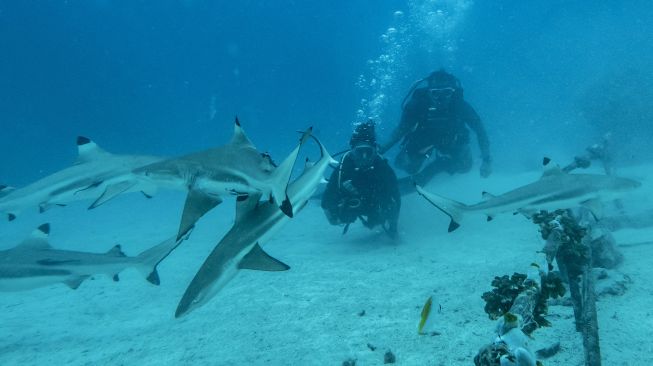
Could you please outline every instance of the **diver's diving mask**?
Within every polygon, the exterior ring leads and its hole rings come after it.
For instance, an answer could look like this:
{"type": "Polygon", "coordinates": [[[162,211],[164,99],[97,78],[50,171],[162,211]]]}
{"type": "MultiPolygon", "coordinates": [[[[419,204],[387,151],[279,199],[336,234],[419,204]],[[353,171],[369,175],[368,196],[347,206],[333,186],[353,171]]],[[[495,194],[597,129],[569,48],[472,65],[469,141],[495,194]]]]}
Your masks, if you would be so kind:
{"type": "Polygon", "coordinates": [[[366,143],[362,143],[355,146],[351,149],[351,154],[355,164],[358,168],[370,167],[374,161],[374,158],[376,154],[376,147],[370,144],[366,143]]]}
{"type": "Polygon", "coordinates": [[[429,89],[429,93],[432,100],[437,103],[441,103],[447,101],[448,101],[452,98],[456,91],[456,89],[451,87],[441,87],[439,88],[433,88],[429,89]]]}

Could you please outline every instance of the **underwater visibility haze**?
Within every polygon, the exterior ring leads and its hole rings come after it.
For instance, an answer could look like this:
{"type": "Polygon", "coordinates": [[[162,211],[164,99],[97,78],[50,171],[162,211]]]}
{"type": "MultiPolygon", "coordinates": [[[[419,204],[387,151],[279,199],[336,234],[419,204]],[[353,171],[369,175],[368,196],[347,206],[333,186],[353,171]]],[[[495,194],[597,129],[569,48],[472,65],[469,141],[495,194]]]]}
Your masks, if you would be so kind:
{"type": "Polygon", "coordinates": [[[653,124],[653,4],[649,1],[506,1],[441,0],[333,1],[10,1],[0,0],[0,332],[0,365],[382,365],[536,365],[648,365],[652,363],[651,268],[653,221],[651,171],[653,124]],[[421,129],[426,120],[445,126],[437,98],[457,98],[467,113],[451,119],[464,122],[451,140],[446,129],[421,129]],[[396,128],[412,114],[422,118],[391,145],[396,128]],[[455,162],[430,176],[419,160],[455,162]],[[411,148],[434,130],[433,141],[411,148]],[[355,180],[378,174],[362,187],[355,180]],[[345,178],[350,158],[354,178],[345,178]]]}

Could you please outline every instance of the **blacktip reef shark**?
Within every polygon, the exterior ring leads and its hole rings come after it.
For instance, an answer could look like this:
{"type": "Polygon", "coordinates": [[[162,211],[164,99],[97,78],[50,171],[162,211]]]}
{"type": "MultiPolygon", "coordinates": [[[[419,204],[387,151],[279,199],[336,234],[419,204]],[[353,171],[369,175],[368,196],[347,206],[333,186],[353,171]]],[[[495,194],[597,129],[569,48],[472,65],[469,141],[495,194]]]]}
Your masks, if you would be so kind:
{"type": "Polygon", "coordinates": [[[131,172],[135,169],[163,159],[155,156],[112,154],[102,149],[93,141],[85,137],[77,137],[78,157],[75,163],[69,167],[54,173],[22,188],[15,188],[0,186],[0,212],[7,215],[9,221],[13,221],[18,213],[29,207],[38,207],[41,213],[54,206],[64,206],[75,201],[90,199],[94,200],[89,209],[95,208],[122,193],[137,191],[141,191],[148,197],[152,195],[156,187],[144,181],[131,172]]]}
{"type": "Polygon", "coordinates": [[[229,195],[243,196],[250,195],[269,195],[270,199],[275,201],[283,213],[292,218],[293,212],[291,202],[288,198],[286,190],[299,150],[305,139],[301,139],[299,144],[279,166],[275,166],[269,155],[260,153],[246,136],[237,118],[235,119],[233,137],[228,144],[177,158],[169,159],[136,169],[135,173],[148,179],[156,185],[188,190],[178,234],[178,239],[184,236],[202,216],[222,202],[222,197],[229,195]]]}
{"type": "Polygon", "coordinates": [[[55,249],[49,245],[48,240],[50,229],[50,224],[42,224],[28,238],[15,247],[4,251],[0,251],[0,291],[23,291],[59,283],[63,283],[75,290],[86,279],[95,274],[105,274],[118,281],[118,273],[129,267],[133,267],[143,274],[149,282],[156,285],[160,283],[157,266],[178,244],[175,237],[166,240],[134,257],[127,257],[122,251],[118,244],[106,253],[93,253],[63,250],[55,249]]]}
{"type": "Polygon", "coordinates": [[[610,200],[618,198],[625,192],[630,191],[641,186],[640,182],[630,179],[598,174],[571,174],[563,172],[559,167],[549,163],[551,159],[545,158],[543,162],[545,167],[545,171],[539,180],[515,189],[498,196],[493,196],[484,191],[483,196],[485,200],[476,204],[468,205],[425,191],[421,186],[416,186],[418,193],[433,205],[450,217],[449,233],[458,228],[464,215],[476,212],[486,214],[489,222],[495,215],[506,212],[531,214],[540,210],[550,210],[571,208],[579,206],[584,206],[591,210],[595,216],[599,216],[601,200],[610,200]]]}
{"type": "MultiPolygon", "coordinates": [[[[259,201],[257,197],[252,196],[237,201],[235,222],[233,226],[217,245],[207,258],[187,288],[177,307],[175,314],[177,318],[185,315],[206,303],[222,289],[237,274],[239,269],[246,269],[266,271],[286,271],[290,267],[264,252],[260,245],[271,237],[289,220],[288,216],[279,211],[275,205],[269,202],[259,201]]],[[[313,137],[319,145],[321,156],[319,160],[313,164],[307,163],[305,170],[299,177],[288,186],[288,196],[292,204],[295,215],[303,208],[315,191],[319,183],[324,181],[323,174],[329,164],[338,164],[329,154],[320,141],[313,137]]]]}

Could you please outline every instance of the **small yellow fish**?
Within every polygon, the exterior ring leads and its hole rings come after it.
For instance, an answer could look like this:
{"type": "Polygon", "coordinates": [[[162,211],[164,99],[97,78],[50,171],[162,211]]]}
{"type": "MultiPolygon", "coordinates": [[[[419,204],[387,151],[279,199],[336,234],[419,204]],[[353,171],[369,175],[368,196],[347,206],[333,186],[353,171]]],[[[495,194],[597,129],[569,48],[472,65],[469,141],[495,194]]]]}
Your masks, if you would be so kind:
{"type": "Polygon", "coordinates": [[[418,334],[425,334],[422,332],[424,327],[425,326],[431,312],[432,306],[432,296],[429,296],[429,297],[423,307],[421,314],[421,318],[418,327],[418,334]]]}

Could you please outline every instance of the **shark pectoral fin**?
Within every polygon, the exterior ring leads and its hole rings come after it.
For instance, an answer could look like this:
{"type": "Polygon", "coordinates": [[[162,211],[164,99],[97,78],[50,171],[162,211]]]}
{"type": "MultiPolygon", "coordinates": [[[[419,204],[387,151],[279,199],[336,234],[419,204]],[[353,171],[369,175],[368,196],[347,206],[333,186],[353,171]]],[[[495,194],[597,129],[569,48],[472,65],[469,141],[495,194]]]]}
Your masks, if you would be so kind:
{"type": "Polygon", "coordinates": [[[516,212],[513,214],[521,214],[527,218],[530,219],[538,212],[536,209],[529,209],[524,208],[520,209],[516,212]]]}
{"type": "Polygon", "coordinates": [[[293,207],[287,195],[286,196],[280,207],[281,211],[287,216],[291,218],[294,216],[293,209],[293,207]]]}
{"type": "Polygon", "coordinates": [[[195,224],[202,216],[222,202],[221,198],[217,196],[210,196],[201,191],[197,190],[191,189],[187,195],[177,236],[177,241],[184,236],[193,228],[195,224]]]}
{"type": "Polygon", "coordinates": [[[581,203],[582,206],[588,209],[597,220],[603,217],[603,206],[602,202],[598,199],[594,198],[595,199],[590,199],[585,201],[581,203]]]}
{"type": "Polygon", "coordinates": [[[74,192],[74,194],[76,194],[87,190],[96,188],[100,186],[103,182],[104,181],[96,181],[83,188],[80,189],[74,192]]]}
{"type": "Polygon", "coordinates": [[[75,290],[81,285],[83,281],[87,279],[90,276],[81,276],[77,277],[74,277],[70,279],[64,281],[62,282],[72,289],[75,290]]]}
{"type": "Polygon", "coordinates": [[[282,262],[272,257],[263,250],[257,243],[248,254],[244,256],[238,265],[238,269],[247,269],[265,271],[284,271],[290,269],[290,267],[282,262]]]}
{"type": "Polygon", "coordinates": [[[449,233],[454,231],[455,230],[460,227],[460,224],[456,222],[452,219],[448,227],[448,231],[449,233]]]}
{"type": "Polygon", "coordinates": [[[137,183],[134,181],[123,181],[118,183],[112,184],[107,187],[100,197],[97,198],[88,208],[89,210],[97,207],[105,203],[128,190],[133,187],[137,183]]]}

